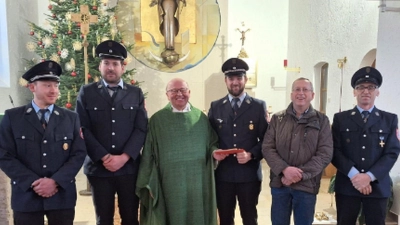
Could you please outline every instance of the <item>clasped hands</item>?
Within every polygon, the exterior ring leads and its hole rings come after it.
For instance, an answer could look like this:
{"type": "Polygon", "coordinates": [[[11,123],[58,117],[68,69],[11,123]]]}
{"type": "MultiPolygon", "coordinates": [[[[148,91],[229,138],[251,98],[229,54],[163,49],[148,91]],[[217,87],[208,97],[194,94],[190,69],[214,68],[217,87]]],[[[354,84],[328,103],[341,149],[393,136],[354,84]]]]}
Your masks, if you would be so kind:
{"type": "Polygon", "coordinates": [[[57,184],[53,179],[44,177],[45,178],[40,178],[34,181],[31,185],[32,189],[40,196],[46,198],[52,197],[54,195],[58,192],[57,184]]]}
{"type": "MultiPolygon", "coordinates": [[[[251,152],[249,152],[243,151],[245,152],[237,153],[236,152],[236,157],[239,164],[244,164],[251,160],[252,159],[252,155],[251,152]]],[[[222,153],[216,154],[214,151],[213,153],[213,158],[219,161],[221,161],[225,159],[229,154],[220,154],[222,153]]],[[[220,150],[222,149],[217,149],[220,150]]]]}
{"type": "Polygon", "coordinates": [[[357,174],[351,178],[351,180],[353,187],[361,193],[365,195],[369,195],[372,191],[372,188],[370,184],[371,180],[370,176],[368,174],[364,173],[359,173],[357,174]]]}
{"type": "Polygon", "coordinates": [[[115,172],[124,166],[127,161],[128,161],[130,157],[125,153],[124,153],[120,155],[114,155],[108,154],[104,156],[101,160],[103,161],[103,166],[108,170],[112,172],[115,172]]]}
{"type": "Polygon", "coordinates": [[[282,171],[282,172],[284,176],[281,178],[281,182],[286,186],[289,186],[294,183],[301,181],[303,171],[299,168],[291,166],[287,167],[282,171]]]}

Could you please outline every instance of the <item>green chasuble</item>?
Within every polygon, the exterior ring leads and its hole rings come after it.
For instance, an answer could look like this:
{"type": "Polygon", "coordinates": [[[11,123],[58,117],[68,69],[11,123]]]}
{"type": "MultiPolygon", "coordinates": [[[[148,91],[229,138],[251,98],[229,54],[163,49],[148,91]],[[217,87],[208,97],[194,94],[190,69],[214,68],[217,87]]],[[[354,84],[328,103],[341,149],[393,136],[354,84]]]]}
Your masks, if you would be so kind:
{"type": "Polygon", "coordinates": [[[212,151],[217,149],[217,137],[210,125],[207,116],[198,109],[191,106],[191,112],[178,113],[173,112],[170,103],[168,105],[153,115],[150,119],[148,132],[142,155],[137,183],[136,192],[141,199],[140,220],[140,225],[217,225],[217,216],[212,151]]]}

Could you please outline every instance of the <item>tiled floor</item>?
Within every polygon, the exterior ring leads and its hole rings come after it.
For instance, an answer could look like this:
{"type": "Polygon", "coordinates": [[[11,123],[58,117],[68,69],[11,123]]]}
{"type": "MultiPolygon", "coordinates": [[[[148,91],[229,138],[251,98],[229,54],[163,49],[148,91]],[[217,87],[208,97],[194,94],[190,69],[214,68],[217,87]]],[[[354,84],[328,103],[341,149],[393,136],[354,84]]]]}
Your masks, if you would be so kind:
{"type": "MultiPolygon", "coordinates": [[[[263,160],[263,173],[264,177],[263,188],[259,200],[258,210],[259,216],[259,225],[270,225],[270,208],[271,200],[270,189],[268,185],[269,177],[269,171],[268,167],[263,160]]],[[[95,219],[94,210],[92,202],[91,196],[83,196],[79,195],[76,210],[75,225],[95,225],[95,219]]],[[[327,193],[329,182],[329,178],[324,178],[318,196],[317,204],[316,208],[316,212],[323,212],[332,218],[336,213],[334,206],[333,200],[333,196],[327,193]]],[[[77,177],[77,184],[78,190],[86,190],[86,178],[81,171],[77,177]]],[[[236,225],[242,225],[240,215],[239,209],[236,212],[236,217],[235,221],[236,225]]],[[[316,220],[314,224],[333,224],[326,221],[318,221],[316,220]]]]}

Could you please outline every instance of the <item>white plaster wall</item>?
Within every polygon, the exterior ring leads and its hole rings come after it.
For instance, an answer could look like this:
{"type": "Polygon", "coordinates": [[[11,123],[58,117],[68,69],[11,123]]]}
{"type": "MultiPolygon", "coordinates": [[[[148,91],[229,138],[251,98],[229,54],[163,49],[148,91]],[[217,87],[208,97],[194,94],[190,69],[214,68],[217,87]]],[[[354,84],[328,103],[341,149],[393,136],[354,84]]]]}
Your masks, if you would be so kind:
{"type": "MultiPolygon", "coordinates": [[[[328,73],[328,97],[327,114],[332,121],[333,114],[339,111],[339,105],[341,100],[342,110],[351,109],[355,103],[350,83],[351,77],[359,67],[364,55],[372,49],[376,48],[377,42],[378,15],[379,13],[378,6],[380,1],[350,0],[352,1],[334,0],[325,1],[317,0],[290,0],[289,11],[288,62],[290,66],[297,66],[301,67],[301,73],[288,73],[287,83],[290,87],[292,81],[301,76],[315,81],[315,77],[314,66],[321,62],[325,62],[329,64],[328,73]],[[348,60],[343,69],[343,99],[338,98],[340,95],[341,71],[337,66],[337,60],[346,56],[348,60]]],[[[290,102],[290,91],[287,91],[286,101],[290,102]]]]}
{"type": "MultiPolygon", "coordinates": [[[[400,12],[386,12],[380,13],[379,22],[377,53],[377,59],[376,66],[382,74],[383,78],[383,83],[380,89],[380,95],[376,102],[377,107],[384,110],[398,114],[400,114],[400,104],[398,104],[400,93],[400,77],[399,79],[400,71],[400,12]]],[[[392,209],[393,213],[400,214],[400,161],[399,159],[393,168],[392,167],[391,175],[394,185],[394,192],[395,200],[392,209]]],[[[400,7],[400,2],[391,1],[387,1],[387,7],[400,7]]]]}
{"type": "Polygon", "coordinates": [[[268,0],[229,0],[228,21],[228,38],[229,42],[232,46],[228,49],[228,58],[237,57],[241,48],[241,34],[236,29],[244,30],[248,28],[251,30],[245,33],[246,37],[244,47],[250,58],[257,60],[257,86],[251,90],[255,93],[255,97],[266,101],[267,106],[272,106],[272,111],[276,112],[286,108],[287,104],[285,101],[286,85],[286,72],[283,66],[283,60],[287,58],[288,26],[288,14],[289,0],[272,1],[268,0]],[[275,77],[275,89],[271,88],[271,77],[275,77]],[[241,26],[244,21],[245,27],[241,26]]]}
{"type": "Polygon", "coordinates": [[[27,52],[25,45],[29,38],[29,32],[30,30],[25,21],[28,20],[37,20],[37,11],[36,7],[31,5],[29,0],[18,0],[20,1],[5,0],[6,4],[7,23],[8,33],[8,43],[1,43],[2,45],[8,44],[10,71],[10,87],[0,87],[0,113],[4,113],[5,110],[12,107],[9,96],[12,98],[15,106],[19,106],[28,102],[31,98],[30,92],[25,88],[18,85],[18,80],[24,72],[24,64],[23,58],[28,58],[31,56],[27,52]]]}

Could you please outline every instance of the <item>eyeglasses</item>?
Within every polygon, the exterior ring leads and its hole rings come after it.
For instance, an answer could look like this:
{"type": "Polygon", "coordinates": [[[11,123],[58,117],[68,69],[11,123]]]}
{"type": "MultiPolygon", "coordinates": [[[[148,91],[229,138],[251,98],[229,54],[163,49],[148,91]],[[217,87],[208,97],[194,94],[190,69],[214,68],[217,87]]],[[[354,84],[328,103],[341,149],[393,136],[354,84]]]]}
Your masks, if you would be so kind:
{"type": "Polygon", "coordinates": [[[296,93],[302,93],[300,92],[307,93],[312,91],[312,90],[305,88],[298,88],[291,90],[296,93]]]}
{"type": "Polygon", "coordinates": [[[356,86],[355,89],[360,92],[362,92],[366,89],[370,92],[372,92],[378,88],[377,86],[371,85],[367,86],[359,85],[360,86],[356,86]]]}
{"type": "Polygon", "coordinates": [[[171,89],[166,92],[169,92],[173,94],[178,94],[179,92],[183,94],[186,94],[187,93],[189,89],[187,88],[183,88],[179,89],[171,89]]]}

